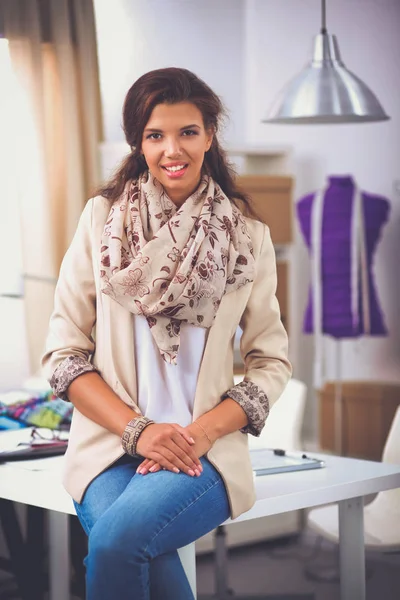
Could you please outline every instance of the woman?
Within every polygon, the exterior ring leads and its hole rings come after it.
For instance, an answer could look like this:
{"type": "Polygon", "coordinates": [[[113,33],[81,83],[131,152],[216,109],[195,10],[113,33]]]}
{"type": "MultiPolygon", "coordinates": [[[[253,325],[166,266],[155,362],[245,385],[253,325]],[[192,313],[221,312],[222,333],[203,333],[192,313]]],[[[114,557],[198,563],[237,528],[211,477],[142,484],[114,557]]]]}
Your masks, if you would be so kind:
{"type": "Polygon", "coordinates": [[[66,457],[65,487],[74,499],[78,517],[90,540],[87,560],[87,599],[184,600],[194,598],[176,550],[250,508],[256,500],[246,433],[260,434],[271,405],[279,396],[292,372],[287,357],[287,336],[281,323],[276,296],[276,264],[268,227],[242,215],[236,204],[246,199],[238,190],[217,139],[218,122],[223,110],[219,99],[207,85],[186,69],[170,68],[149,72],[135,82],[124,99],[123,120],[126,139],[132,151],[110,182],[85,207],[74,238],[61,267],[43,365],[56,395],[72,402],[75,407],[66,457]],[[245,366],[245,381],[233,386],[233,340],[239,324],[243,330],[241,349],[245,366]]]}

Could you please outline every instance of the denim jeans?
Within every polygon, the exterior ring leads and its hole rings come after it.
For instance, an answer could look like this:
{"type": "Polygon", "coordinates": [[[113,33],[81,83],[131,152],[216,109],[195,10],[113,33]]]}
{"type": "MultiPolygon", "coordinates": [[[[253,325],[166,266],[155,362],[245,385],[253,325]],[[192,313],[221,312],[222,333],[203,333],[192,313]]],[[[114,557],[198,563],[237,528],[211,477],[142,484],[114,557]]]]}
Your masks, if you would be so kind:
{"type": "Polygon", "coordinates": [[[194,541],[219,525],[229,517],[229,504],[224,484],[220,475],[206,458],[201,458],[203,473],[197,478],[182,473],[176,474],[165,470],[143,476],[135,472],[141,460],[126,455],[94,479],[87,489],[81,503],[75,503],[77,515],[89,539],[88,554],[85,559],[87,600],[193,600],[193,594],[176,550],[194,541]]]}

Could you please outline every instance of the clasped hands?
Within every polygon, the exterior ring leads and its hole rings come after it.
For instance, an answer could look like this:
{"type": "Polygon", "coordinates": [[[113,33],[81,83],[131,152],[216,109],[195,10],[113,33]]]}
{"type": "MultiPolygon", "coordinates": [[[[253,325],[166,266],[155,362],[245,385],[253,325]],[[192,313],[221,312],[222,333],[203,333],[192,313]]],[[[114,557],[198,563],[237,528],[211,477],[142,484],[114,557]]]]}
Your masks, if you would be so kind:
{"type": "Polygon", "coordinates": [[[194,422],[185,428],[175,423],[157,423],[149,425],[143,430],[138,439],[136,447],[137,453],[146,458],[138,467],[137,473],[144,475],[150,472],[154,473],[163,469],[177,473],[181,471],[191,476],[199,476],[203,470],[200,459],[211,447],[211,443],[201,426],[194,422]]]}

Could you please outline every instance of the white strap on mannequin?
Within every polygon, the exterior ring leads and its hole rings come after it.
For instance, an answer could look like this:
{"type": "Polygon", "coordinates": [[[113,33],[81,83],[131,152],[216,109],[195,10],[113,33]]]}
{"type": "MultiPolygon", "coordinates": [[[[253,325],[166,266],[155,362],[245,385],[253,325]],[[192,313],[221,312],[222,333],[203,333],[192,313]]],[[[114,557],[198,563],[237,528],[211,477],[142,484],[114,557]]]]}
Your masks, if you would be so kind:
{"type": "Polygon", "coordinates": [[[361,306],[363,322],[363,329],[365,334],[370,334],[370,315],[368,274],[366,244],[366,237],[364,211],[361,191],[357,187],[354,190],[352,219],[351,244],[351,301],[353,328],[357,330],[359,326],[359,277],[361,274],[361,289],[362,299],[361,306]]]}

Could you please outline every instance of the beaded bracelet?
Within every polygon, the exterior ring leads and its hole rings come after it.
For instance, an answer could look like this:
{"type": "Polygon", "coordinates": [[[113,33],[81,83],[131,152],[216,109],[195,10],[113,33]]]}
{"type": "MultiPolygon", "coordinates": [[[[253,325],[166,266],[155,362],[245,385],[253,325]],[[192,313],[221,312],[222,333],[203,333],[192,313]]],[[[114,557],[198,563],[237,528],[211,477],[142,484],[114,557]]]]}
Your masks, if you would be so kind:
{"type": "Polygon", "coordinates": [[[133,456],[138,456],[136,449],[137,443],[140,435],[145,428],[149,425],[155,423],[154,421],[146,417],[142,416],[133,419],[127,424],[121,438],[123,448],[126,454],[133,456]]]}

